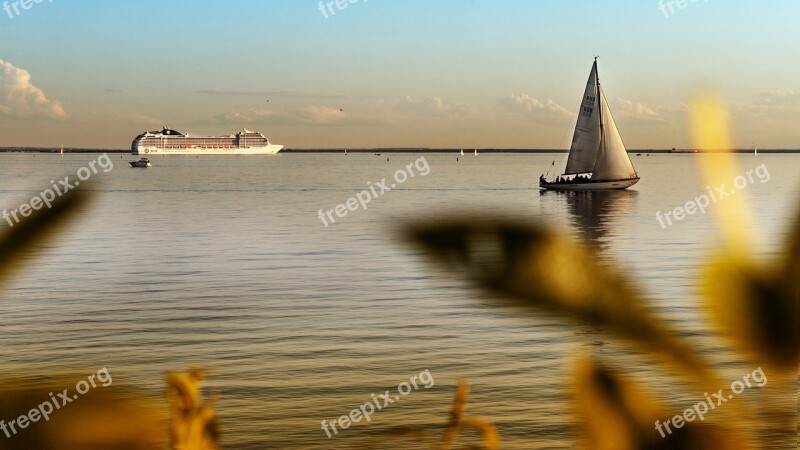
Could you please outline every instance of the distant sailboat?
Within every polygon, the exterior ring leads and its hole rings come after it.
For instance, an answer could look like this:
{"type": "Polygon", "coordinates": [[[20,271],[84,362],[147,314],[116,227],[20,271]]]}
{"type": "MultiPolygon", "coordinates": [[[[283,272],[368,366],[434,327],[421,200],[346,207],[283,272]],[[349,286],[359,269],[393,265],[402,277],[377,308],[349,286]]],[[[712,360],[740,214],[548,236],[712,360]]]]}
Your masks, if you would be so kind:
{"type": "Polygon", "coordinates": [[[599,80],[597,62],[595,58],[583,98],[564,174],[552,181],[545,180],[545,175],[541,175],[539,186],[543,189],[561,191],[625,189],[637,183],[640,179],[631,161],[611,113],[599,80]],[[576,175],[570,179],[564,178],[571,175],[576,175]]]}
{"type": "Polygon", "coordinates": [[[344,149],[344,155],[347,156],[347,149],[344,149]]]}
{"type": "Polygon", "coordinates": [[[461,149],[460,154],[460,156],[464,156],[464,151],[465,150],[461,149]]]}
{"type": "Polygon", "coordinates": [[[63,145],[60,150],[60,156],[64,157],[63,156],[64,154],[64,150],[63,145]]]}
{"type": "Polygon", "coordinates": [[[478,156],[478,151],[476,148],[474,151],[474,155],[477,156],[478,156]]]}
{"type": "Polygon", "coordinates": [[[754,150],[754,155],[757,156],[758,154],[758,149],[756,146],[754,150]]]}

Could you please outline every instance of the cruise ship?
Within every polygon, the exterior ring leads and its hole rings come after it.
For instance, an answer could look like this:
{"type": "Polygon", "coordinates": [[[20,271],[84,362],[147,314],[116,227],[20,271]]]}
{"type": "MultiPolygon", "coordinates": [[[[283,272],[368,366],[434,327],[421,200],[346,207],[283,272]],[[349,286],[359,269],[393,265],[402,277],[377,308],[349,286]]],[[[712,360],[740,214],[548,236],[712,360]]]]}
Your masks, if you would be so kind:
{"type": "Polygon", "coordinates": [[[146,131],[136,137],[132,143],[131,150],[133,155],[250,155],[274,155],[281,151],[284,146],[271,144],[263,134],[245,129],[229,136],[191,136],[165,127],[161,131],[146,131]]]}

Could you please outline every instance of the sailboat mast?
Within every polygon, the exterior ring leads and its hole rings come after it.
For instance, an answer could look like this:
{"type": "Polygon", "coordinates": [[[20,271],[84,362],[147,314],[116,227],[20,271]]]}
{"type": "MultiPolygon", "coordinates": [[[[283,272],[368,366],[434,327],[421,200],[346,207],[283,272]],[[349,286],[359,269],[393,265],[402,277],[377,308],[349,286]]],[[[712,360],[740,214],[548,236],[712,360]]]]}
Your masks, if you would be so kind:
{"type": "Polygon", "coordinates": [[[600,80],[599,73],[599,69],[597,66],[597,56],[595,56],[596,85],[596,89],[597,101],[599,117],[600,131],[600,135],[599,150],[602,150],[604,141],[603,109],[602,104],[603,98],[601,90],[600,80]]]}

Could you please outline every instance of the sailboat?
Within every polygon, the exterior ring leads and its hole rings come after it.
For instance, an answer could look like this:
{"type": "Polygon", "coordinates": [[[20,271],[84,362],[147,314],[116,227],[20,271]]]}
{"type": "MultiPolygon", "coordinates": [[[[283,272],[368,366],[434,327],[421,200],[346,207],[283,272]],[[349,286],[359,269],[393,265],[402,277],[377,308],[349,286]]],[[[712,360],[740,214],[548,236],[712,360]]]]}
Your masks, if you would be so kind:
{"type": "Polygon", "coordinates": [[[474,155],[477,156],[478,156],[478,151],[476,148],[474,151],[474,155]]]}
{"type": "Polygon", "coordinates": [[[461,149],[460,154],[460,156],[464,156],[464,151],[465,150],[461,149]]]}
{"type": "Polygon", "coordinates": [[[584,191],[622,189],[630,187],[637,183],[640,179],[631,161],[609,108],[599,80],[597,61],[595,57],[581,105],[580,113],[576,125],[564,174],[551,181],[547,180],[543,174],[538,181],[541,189],[561,191],[584,191]]]}
{"type": "Polygon", "coordinates": [[[757,156],[758,154],[758,149],[756,146],[754,150],[754,155],[757,156]]]}
{"type": "Polygon", "coordinates": [[[60,150],[60,156],[64,157],[63,156],[64,154],[64,150],[63,145],[60,150]]]}

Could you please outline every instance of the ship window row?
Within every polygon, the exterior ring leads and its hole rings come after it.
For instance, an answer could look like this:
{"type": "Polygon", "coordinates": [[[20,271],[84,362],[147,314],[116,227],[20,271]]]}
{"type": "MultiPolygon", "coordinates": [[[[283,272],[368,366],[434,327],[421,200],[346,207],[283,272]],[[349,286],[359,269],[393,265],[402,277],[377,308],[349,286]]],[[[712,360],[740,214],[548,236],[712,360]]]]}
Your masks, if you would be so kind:
{"type": "Polygon", "coordinates": [[[237,140],[233,139],[213,139],[191,138],[184,138],[180,139],[147,139],[143,140],[143,144],[152,144],[150,145],[163,144],[178,143],[183,144],[187,143],[210,144],[235,144],[237,140]]]}
{"type": "MultiPolygon", "coordinates": [[[[154,138],[146,138],[141,141],[150,142],[171,141],[179,142],[177,141],[213,141],[217,142],[222,141],[235,141],[237,138],[170,138],[166,139],[154,138]]],[[[238,138],[241,140],[264,140],[267,138],[260,136],[254,136],[252,137],[246,137],[238,138]]]]}
{"type": "Polygon", "coordinates": [[[193,139],[145,139],[141,141],[140,145],[145,146],[151,146],[167,148],[174,147],[198,146],[217,147],[231,147],[252,145],[259,144],[265,144],[269,141],[265,138],[253,139],[228,140],[212,139],[193,139]]]}

